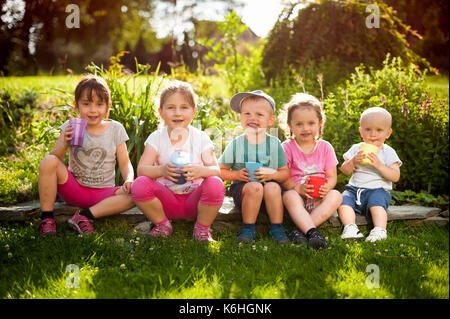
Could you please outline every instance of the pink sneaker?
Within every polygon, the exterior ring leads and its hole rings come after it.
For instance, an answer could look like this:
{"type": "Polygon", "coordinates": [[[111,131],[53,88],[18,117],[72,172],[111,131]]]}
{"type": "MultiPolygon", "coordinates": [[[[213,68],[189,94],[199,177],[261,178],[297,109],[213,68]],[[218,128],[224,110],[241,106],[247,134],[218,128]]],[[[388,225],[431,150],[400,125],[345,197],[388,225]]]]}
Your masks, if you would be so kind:
{"type": "Polygon", "coordinates": [[[40,222],[38,227],[40,231],[40,234],[46,236],[52,236],[57,234],[56,228],[56,224],[54,219],[52,218],[47,218],[45,219],[44,219],[40,222]]]}
{"type": "Polygon", "coordinates": [[[215,241],[212,237],[212,235],[210,231],[210,228],[206,229],[198,227],[194,227],[193,234],[194,239],[195,239],[200,242],[202,241],[215,242],[215,241]]]}
{"type": "Polygon", "coordinates": [[[73,229],[77,231],[81,234],[95,234],[96,232],[94,227],[93,226],[93,221],[84,216],[79,214],[80,210],[77,210],[73,216],[73,217],[68,220],[68,224],[73,227],[73,229]]]}
{"type": "Polygon", "coordinates": [[[155,237],[168,237],[172,234],[173,230],[171,223],[168,219],[167,222],[164,224],[155,225],[152,229],[153,230],[149,231],[146,235],[148,236],[155,237]]]}

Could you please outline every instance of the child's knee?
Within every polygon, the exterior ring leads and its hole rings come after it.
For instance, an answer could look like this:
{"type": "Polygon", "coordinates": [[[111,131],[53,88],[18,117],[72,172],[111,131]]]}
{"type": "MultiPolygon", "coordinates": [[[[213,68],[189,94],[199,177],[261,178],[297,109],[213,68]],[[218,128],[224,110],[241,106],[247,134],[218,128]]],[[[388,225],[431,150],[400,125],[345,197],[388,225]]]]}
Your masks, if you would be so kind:
{"type": "Polygon", "coordinates": [[[216,206],[221,205],[224,199],[225,195],[225,187],[223,181],[219,177],[215,176],[210,176],[205,178],[202,185],[202,194],[200,200],[200,202],[204,204],[208,203],[208,206],[216,206]]]}
{"type": "Polygon", "coordinates": [[[298,203],[299,198],[303,205],[303,202],[300,195],[294,190],[289,190],[284,193],[282,197],[285,205],[290,205],[294,203],[298,203]]]}
{"type": "Polygon", "coordinates": [[[242,191],[242,195],[244,196],[261,197],[263,196],[263,186],[261,183],[257,182],[248,182],[244,187],[242,191]]]}
{"type": "Polygon", "coordinates": [[[264,196],[267,197],[281,197],[281,188],[278,183],[273,182],[269,182],[264,185],[264,196]]]}
{"type": "Polygon", "coordinates": [[[153,199],[155,196],[153,190],[153,184],[157,182],[150,178],[146,176],[139,176],[133,183],[131,187],[131,192],[132,198],[134,202],[145,201],[153,199]]]}
{"type": "Polygon", "coordinates": [[[373,215],[386,215],[387,217],[387,212],[385,208],[382,206],[371,206],[369,209],[370,213],[373,215]]]}
{"type": "Polygon", "coordinates": [[[350,214],[348,213],[356,214],[353,208],[354,207],[352,207],[348,205],[343,204],[338,207],[338,213],[341,214],[350,214]]]}
{"type": "Polygon", "coordinates": [[[327,198],[328,196],[332,202],[333,206],[339,207],[341,205],[342,201],[342,196],[340,192],[336,190],[332,190],[327,194],[327,198]]]}
{"type": "Polygon", "coordinates": [[[52,169],[52,170],[56,169],[57,166],[60,161],[60,160],[57,156],[53,155],[49,154],[51,155],[46,155],[42,160],[39,167],[40,171],[46,170],[48,169],[52,169]]]}
{"type": "Polygon", "coordinates": [[[205,188],[209,190],[209,191],[213,191],[219,194],[225,194],[225,187],[223,182],[219,177],[215,176],[208,176],[208,177],[204,179],[203,183],[205,188]]]}

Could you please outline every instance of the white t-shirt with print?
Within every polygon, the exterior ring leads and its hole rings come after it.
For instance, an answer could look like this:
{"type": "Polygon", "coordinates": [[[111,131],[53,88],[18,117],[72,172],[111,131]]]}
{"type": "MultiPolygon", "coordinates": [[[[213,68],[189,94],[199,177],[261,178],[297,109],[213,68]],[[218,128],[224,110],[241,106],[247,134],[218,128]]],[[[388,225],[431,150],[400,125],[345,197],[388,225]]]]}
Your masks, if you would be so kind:
{"type": "MultiPolygon", "coordinates": [[[[204,165],[201,155],[204,151],[215,148],[208,135],[204,132],[189,125],[189,135],[184,137],[186,140],[183,145],[173,145],[169,137],[167,125],[165,127],[150,134],[145,143],[151,145],[156,151],[158,155],[155,165],[165,165],[171,163],[170,157],[174,151],[184,151],[190,153],[190,164],[195,164],[204,165]]],[[[167,187],[176,194],[188,194],[195,190],[202,182],[204,178],[199,178],[180,185],[173,182],[164,177],[159,177],[157,181],[167,187]]]]}
{"type": "MultiPolygon", "coordinates": [[[[379,171],[369,165],[361,164],[357,164],[349,182],[350,185],[360,188],[366,188],[370,189],[383,188],[386,190],[392,190],[392,182],[384,178],[379,171]]],[[[378,151],[377,156],[380,162],[387,166],[390,166],[397,162],[400,167],[402,163],[394,149],[387,144],[383,144],[380,150],[378,151]]],[[[352,146],[343,156],[345,160],[353,158],[360,150],[362,142],[352,146]]]]}

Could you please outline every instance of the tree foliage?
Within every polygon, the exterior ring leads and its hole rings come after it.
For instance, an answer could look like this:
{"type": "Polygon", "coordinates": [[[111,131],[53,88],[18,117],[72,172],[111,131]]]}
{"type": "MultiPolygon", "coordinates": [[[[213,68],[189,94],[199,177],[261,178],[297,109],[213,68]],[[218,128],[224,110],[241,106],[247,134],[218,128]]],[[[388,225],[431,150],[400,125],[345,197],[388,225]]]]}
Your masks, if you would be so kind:
{"type": "MultiPolygon", "coordinates": [[[[145,17],[150,17],[154,2],[138,0],[131,1],[121,0],[116,1],[100,0],[88,0],[77,3],[79,11],[80,28],[69,28],[65,20],[74,12],[67,7],[74,2],[70,0],[34,0],[25,2],[24,16],[13,23],[6,23],[4,19],[0,20],[0,42],[7,50],[0,55],[0,73],[7,74],[32,74],[42,70],[58,71],[58,67],[65,72],[69,66],[66,62],[70,61],[70,66],[80,73],[91,60],[99,63],[108,62],[108,58],[113,55],[116,51],[124,48],[127,41],[135,45],[141,36],[148,40],[156,39],[148,21],[145,17]],[[30,52],[30,45],[35,47],[35,52],[30,52]]],[[[2,11],[2,18],[10,13],[2,11]]],[[[7,1],[3,1],[2,7],[7,1]]]]}
{"type": "Polygon", "coordinates": [[[366,21],[371,11],[366,12],[367,4],[355,1],[339,1],[327,0],[319,2],[312,3],[299,10],[296,18],[292,18],[294,12],[295,4],[285,9],[269,36],[264,49],[262,64],[269,80],[300,70],[306,74],[310,73],[315,78],[317,73],[325,73],[325,83],[339,79],[351,73],[355,67],[362,63],[368,66],[377,66],[381,65],[387,53],[400,57],[408,64],[429,66],[427,62],[408,47],[405,34],[416,34],[396,16],[394,10],[382,2],[376,2],[380,11],[380,28],[367,28],[366,21]],[[330,77],[330,71],[335,74],[330,77]]]}

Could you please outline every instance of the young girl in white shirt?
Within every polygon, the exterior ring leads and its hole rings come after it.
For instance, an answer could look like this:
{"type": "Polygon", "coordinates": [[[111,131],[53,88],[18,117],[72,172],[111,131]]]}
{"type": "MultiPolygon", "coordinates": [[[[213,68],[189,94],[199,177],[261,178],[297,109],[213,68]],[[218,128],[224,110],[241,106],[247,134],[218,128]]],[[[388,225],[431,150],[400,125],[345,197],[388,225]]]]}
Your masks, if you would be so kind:
{"type": "Polygon", "coordinates": [[[161,94],[160,99],[159,113],[166,126],[152,133],[145,142],[145,149],[137,168],[138,177],[133,184],[131,190],[134,202],[155,226],[147,235],[154,237],[169,237],[172,233],[172,225],[170,220],[179,219],[197,219],[192,236],[199,241],[213,241],[210,231],[210,226],[214,220],[223,201],[225,192],[224,184],[219,177],[220,171],[214,152],[214,147],[208,135],[204,132],[189,125],[197,112],[195,93],[187,82],[173,81],[168,84],[161,94]],[[186,160],[185,164],[177,167],[173,162],[176,158],[186,160]]]}

